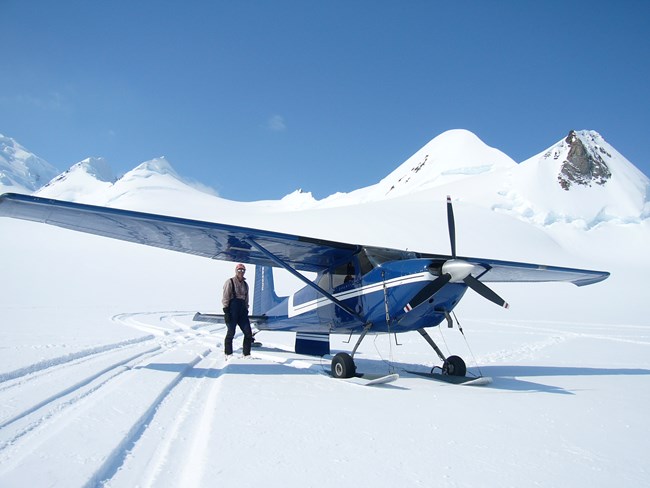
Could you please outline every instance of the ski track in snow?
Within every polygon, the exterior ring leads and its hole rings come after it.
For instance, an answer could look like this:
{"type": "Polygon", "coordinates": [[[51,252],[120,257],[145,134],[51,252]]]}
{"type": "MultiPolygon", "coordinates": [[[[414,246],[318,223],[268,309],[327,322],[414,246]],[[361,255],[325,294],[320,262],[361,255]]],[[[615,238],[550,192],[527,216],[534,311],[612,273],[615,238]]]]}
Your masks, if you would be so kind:
{"type": "MultiPolygon", "coordinates": [[[[154,486],[163,481],[165,486],[200,486],[205,482],[203,469],[209,464],[210,446],[217,428],[215,416],[223,385],[219,379],[233,362],[226,363],[221,350],[226,327],[219,324],[192,323],[192,314],[185,312],[120,313],[112,318],[116,324],[135,328],[147,334],[140,339],[105,345],[29,366],[0,377],[0,486],[20,486],[24,467],[32,465],[39,459],[40,473],[30,473],[30,480],[45,486],[54,472],[56,479],[65,479],[68,486],[154,486]],[[88,438],[88,431],[106,429],[99,426],[110,421],[111,434],[88,438]],[[79,453],[80,443],[90,443],[87,457],[79,453]]],[[[514,328],[524,336],[529,329],[531,340],[517,347],[481,355],[477,362],[486,365],[520,360],[578,337],[650,345],[646,327],[620,326],[620,334],[611,334],[611,326],[588,324],[537,323],[531,324],[492,322],[490,334],[507,334],[514,328]],[[606,326],[610,333],[601,333],[606,326]]],[[[323,371],[322,360],[313,360],[284,351],[280,345],[265,343],[272,350],[253,353],[258,360],[304,370],[320,375],[323,371]]],[[[418,381],[405,375],[409,385],[418,381]]]]}
{"type": "MultiPolygon", "coordinates": [[[[181,381],[204,363],[215,347],[220,347],[219,332],[225,328],[217,324],[189,326],[178,318],[189,314],[179,313],[137,313],[114,316],[113,321],[151,333],[143,338],[95,348],[33,365],[4,375],[0,382],[0,484],[7,487],[20,484],[20,467],[29,458],[42,456],[45,463],[52,463],[42,471],[56,470],[67,450],[56,438],[56,433],[66,429],[66,435],[75,435],[70,432],[74,428],[81,434],[93,424],[114,418],[116,435],[108,440],[97,439],[106,444],[106,456],[102,459],[83,459],[79,469],[66,474],[71,486],[96,486],[111,478],[127,460],[129,452],[144,434],[163,402],[174,404],[168,417],[178,424],[184,418],[177,413],[188,409],[182,405],[197,395],[197,385],[190,394],[173,395],[181,381]],[[150,388],[149,403],[130,404],[128,390],[150,388]]],[[[219,371],[219,363],[211,359],[204,371],[219,371]]],[[[138,477],[152,477],[159,468],[155,464],[149,474],[138,473],[138,477]]],[[[165,446],[156,439],[157,451],[165,446]]]]}

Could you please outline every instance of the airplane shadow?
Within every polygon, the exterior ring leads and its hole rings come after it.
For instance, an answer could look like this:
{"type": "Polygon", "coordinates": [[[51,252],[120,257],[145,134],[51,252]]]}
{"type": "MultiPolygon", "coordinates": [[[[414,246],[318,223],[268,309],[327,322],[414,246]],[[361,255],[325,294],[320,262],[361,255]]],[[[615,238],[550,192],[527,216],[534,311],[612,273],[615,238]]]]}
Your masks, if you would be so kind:
{"type": "Polygon", "coordinates": [[[310,375],[319,374],[321,373],[310,368],[300,368],[292,367],[277,363],[262,363],[252,359],[250,362],[225,364],[222,368],[198,368],[189,366],[185,364],[173,363],[151,363],[141,368],[180,374],[188,378],[217,378],[225,374],[268,375],[310,375]]]}
{"type": "MultiPolygon", "coordinates": [[[[480,375],[493,378],[489,388],[517,392],[540,392],[571,395],[576,394],[559,386],[522,379],[527,377],[546,378],[576,376],[650,376],[650,370],[637,368],[600,368],[584,367],[550,366],[495,365],[480,367],[480,375]]],[[[426,368],[421,365],[403,363],[398,365],[408,371],[414,371],[429,372],[426,368]]],[[[479,376],[479,369],[469,367],[468,376],[472,374],[479,376]]]]}
{"type": "MultiPolygon", "coordinates": [[[[573,391],[551,384],[528,380],[523,378],[537,378],[535,379],[575,376],[650,376],[650,370],[637,368],[607,368],[551,366],[494,365],[481,367],[480,371],[483,376],[492,377],[492,383],[486,388],[516,392],[535,392],[574,395],[573,391]]],[[[255,360],[226,364],[221,368],[196,368],[180,363],[152,363],[142,367],[143,368],[180,374],[190,378],[217,378],[225,374],[250,375],[322,375],[328,373],[329,362],[324,359],[322,364],[315,363],[310,367],[298,367],[287,364],[263,362],[255,360]]],[[[428,381],[420,376],[409,374],[409,371],[429,372],[430,368],[421,364],[403,363],[397,362],[389,363],[380,359],[356,358],[357,371],[361,373],[374,374],[388,374],[389,368],[403,376],[416,377],[428,381]]],[[[286,350],[270,347],[258,349],[267,352],[287,353],[286,350]]],[[[382,388],[402,390],[409,389],[400,385],[386,384],[382,388]]],[[[480,374],[477,368],[469,368],[468,376],[480,374]]]]}
{"type": "Polygon", "coordinates": [[[493,386],[497,388],[514,391],[536,391],[567,394],[574,394],[574,393],[559,387],[523,379],[527,377],[546,378],[575,376],[579,377],[598,376],[650,376],[650,370],[638,368],[603,368],[559,366],[499,366],[482,366],[481,370],[485,376],[493,377],[493,386]]]}
{"type": "MultiPolygon", "coordinates": [[[[468,375],[492,377],[492,382],[486,388],[516,392],[538,392],[571,395],[576,393],[552,384],[529,380],[524,378],[534,378],[538,379],[558,377],[579,376],[645,376],[650,375],[650,370],[638,368],[606,368],[555,366],[496,365],[491,366],[482,366],[479,373],[478,368],[469,368],[468,375]]],[[[401,375],[415,376],[409,375],[408,371],[429,372],[430,368],[421,364],[394,362],[390,363],[380,359],[357,357],[355,361],[358,372],[372,374],[386,374],[390,372],[397,372],[401,375]]],[[[291,353],[283,349],[272,347],[262,347],[258,349],[266,352],[291,353]]],[[[395,389],[409,389],[396,384],[387,384],[386,388],[391,387],[395,389]]],[[[316,373],[313,366],[308,370],[298,370],[303,372],[308,371],[316,373]]],[[[324,360],[325,368],[329,365],[328,361],[324,360]]],[[[417,376],[425,381],[428,379],[417,376]]],[[[332,351],[333,355],[338,351],[332,351]]],[[[327,372],[319,370],[320,373],[327,372]]],[[[275,374],[280,374],[276,370],[275,374]]]]}

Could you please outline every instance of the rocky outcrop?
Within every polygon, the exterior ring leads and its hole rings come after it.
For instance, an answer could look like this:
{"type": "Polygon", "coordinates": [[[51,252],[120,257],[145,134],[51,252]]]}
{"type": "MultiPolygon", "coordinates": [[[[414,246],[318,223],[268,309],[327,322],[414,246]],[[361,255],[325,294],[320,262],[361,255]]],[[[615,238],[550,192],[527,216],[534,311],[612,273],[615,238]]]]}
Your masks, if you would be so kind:
{"type": "Polygon", "coordinates": [[[558,182],[563,189],[568,191],[573,184],[577,185],[590,186],[593,184],[604,185],[611,177],[611,172],[599,151],[610,157],[603,148],[595,145],[591,147],[586,146],[573,130],[568,135],[565,141],[569,146],[567,158],[563,163],[558,176],[558,182]]]}

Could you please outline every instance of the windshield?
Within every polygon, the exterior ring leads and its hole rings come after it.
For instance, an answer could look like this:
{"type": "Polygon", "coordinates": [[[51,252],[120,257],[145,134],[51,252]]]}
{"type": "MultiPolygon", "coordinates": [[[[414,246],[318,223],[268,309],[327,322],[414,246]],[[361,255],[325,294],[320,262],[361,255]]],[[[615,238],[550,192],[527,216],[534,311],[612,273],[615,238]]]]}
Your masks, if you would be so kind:
{"type": "Polygon", "coordinates": [[[363,248],[359,256],[359,261],[366,260],[370,269],[390,261],[397,261],[407,259],[413,259],[417,257],[414,252],[382,248],[363,248]]]}

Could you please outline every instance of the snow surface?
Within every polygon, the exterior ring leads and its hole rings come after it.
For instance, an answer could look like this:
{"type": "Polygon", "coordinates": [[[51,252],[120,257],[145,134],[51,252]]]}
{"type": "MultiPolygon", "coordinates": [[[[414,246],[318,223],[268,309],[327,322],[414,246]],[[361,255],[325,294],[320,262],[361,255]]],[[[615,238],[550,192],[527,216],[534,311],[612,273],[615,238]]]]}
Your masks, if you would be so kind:
{"type": "MultiPolygon", "coordinates": [[[[161,162],[141,166],[114,183],[80,188],[77,181],[59,181],[59,190],[78,201],[272,229],[337,240],[448,254],[445,193],[453,194],[459,254],[606,270],[613,275],[602,283],[580,288],[567,284],[493,284],[493,288],[512,305],[504,311],[469,291],[455,311],[467,338],[445,326],[431,331],[445,352],[462,355],[472,371],[495,379],[488,387],[451,386],[408,374],[407,370],[426,371],[440,361],[418,334],[382,335],[366,337],[356,357],[359,371],[401,374],[397,383],[367,388],[328,377],[329,361],[292,354],[293,333],[258,333],[264,347],[253,351],[254,360],[223,361],[224,326],[191,321],[194,313],[218,311],[221,287],[234,265],[27,222],[0,219],[0,487],[47,486],[175,487],[180,486],[330,486],[334,485],[475,487],[480,486],[650,486],[647,455],[650,450],[650,324],[647,316],[650,222],[641,215],[647,200],[645,194],[628,214],[595,221],[574,201],[561,211],[578,219],[542,217],[556,203],[551,193],[538,192],[535,206],[497,205],[530,198],[546,180],[518,178],[512,165],[481,171],[477,159],[459,158],[455,165],[441,159],[444,172],[464,177],[443,182],[415,176],[412,191],[385,198],[367,197],[378,188],[366,189],[333,204],[311,201],[308,193],[297,193],[278,202],[236,203],[195,190],[161,162]]],[[[278,293],[285,294],[299,287],[296,279],[277,271],[278,293]]],[[[572,194],[607,207],[612,196],[587,191],[572,194]]],[[[349,351],[348,337],[333,336],[332,349],[349,351]]],[[[648,182],[641,174],[637,187],[644,192],[648,182]]]]}

